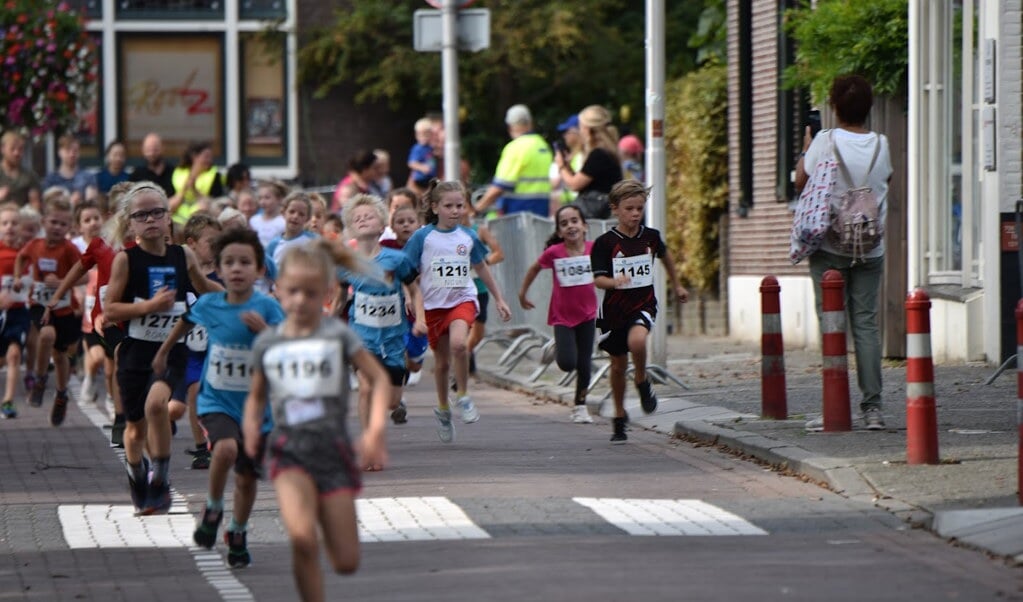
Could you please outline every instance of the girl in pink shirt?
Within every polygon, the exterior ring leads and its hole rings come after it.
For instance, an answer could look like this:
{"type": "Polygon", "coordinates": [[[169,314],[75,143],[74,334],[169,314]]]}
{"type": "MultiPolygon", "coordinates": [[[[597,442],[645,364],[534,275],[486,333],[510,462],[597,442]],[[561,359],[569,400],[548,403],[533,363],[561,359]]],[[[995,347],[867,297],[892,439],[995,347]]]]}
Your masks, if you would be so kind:
{"type": "Polygon", "coordinates": [[[575,204],[567,204],[560,207],[555,215],[555,233],[548,239],[546,249],[528,270],[519,293],[519,302],[526,311],[536,307],[527,298],[528,289],[542,269],[553,269],[553,283],[547,323],[553,325],[557,366],[565,372],[576,371],[575,405],[571,419],[576,423],[592,423],[586,404],[586,394],[591,380],[591,359],[595,334],[595,320],[597,313],[597,302],[590,260],[592,241],[586,241],[587,229],[585,217],[575,204]]]}

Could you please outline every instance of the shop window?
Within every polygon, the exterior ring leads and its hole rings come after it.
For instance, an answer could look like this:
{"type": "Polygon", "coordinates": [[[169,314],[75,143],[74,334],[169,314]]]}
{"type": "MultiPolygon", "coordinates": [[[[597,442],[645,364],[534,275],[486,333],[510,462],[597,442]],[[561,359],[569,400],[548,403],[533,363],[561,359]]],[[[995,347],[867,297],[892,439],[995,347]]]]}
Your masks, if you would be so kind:
{"type": "Polygon", "coordinates": [[[68,3],[72,9],[77,11],[81,14],[93,19],[98,19],[102,17],[102,4],[101,0],[68,0],[68,3]]]}
{"type": "Polygon", "coordinates": [[[280,164],[287,159],[286,132],[286,120],[287,110],[285,88],[284,37],[270,37],[262,35],[245,35],[241,37],[242,85],[242,159],[251,164],[280,164]]]}
{"type": "Polygon", "coordinates": [[[130,158],[139,159],[141,141],[148,132],[156,132],[162,137],[166,157],[180,157],[189,143],[197,141],[211,141],[216,159],[220,161],[224,155],[224,108],[223,39],[218,35],[126,35],[119,37],[118,129],[128,148],[130,158]]]}
{"type": "Polygon", "coordinates": [[[118,18],[129,19],[224,19],[224,7],[223,0],[115,0],[118,18]]]}
{"type": "Polygon", "coordinates": [[[242,19],[267,19],[284,18],[286,14],[285,0],[240,0],[239,7],[239,17],[242,19]]]}

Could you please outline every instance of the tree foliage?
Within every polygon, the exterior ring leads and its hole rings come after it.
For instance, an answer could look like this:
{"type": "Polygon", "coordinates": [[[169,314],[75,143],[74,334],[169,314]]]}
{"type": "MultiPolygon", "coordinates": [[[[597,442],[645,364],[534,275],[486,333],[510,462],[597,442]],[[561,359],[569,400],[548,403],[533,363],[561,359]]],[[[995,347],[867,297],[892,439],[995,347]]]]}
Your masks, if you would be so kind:
{"type": "Polygon", "coordinates": [[[670,83],[667,88],[665,145],[667,158],[667,220],[672,226],[666,234],[667,243],[676,261],[678,273],[685,284],[701,292],[717,293],[720,267],[720,218],[727,208],[728,191],[727,92],[727,68],[723,63],[711,61],[700,69],[670,83]]]}
{"type": "Polygon", "coordinates": [[[906,90],[908,65],[908,0],[858,0],[854,3],[843,0],[818,0],[813,8],[807,0],[802,7],[785,12],[785,29],[796,42],[796,62],[784,71],[784,82],[787,88],[805,88],[810,90],[815,102],[825,102],[832,80],[839,75],[857,73],[871,81],[876,94],[894,97],[904,96],[906,90]]]}

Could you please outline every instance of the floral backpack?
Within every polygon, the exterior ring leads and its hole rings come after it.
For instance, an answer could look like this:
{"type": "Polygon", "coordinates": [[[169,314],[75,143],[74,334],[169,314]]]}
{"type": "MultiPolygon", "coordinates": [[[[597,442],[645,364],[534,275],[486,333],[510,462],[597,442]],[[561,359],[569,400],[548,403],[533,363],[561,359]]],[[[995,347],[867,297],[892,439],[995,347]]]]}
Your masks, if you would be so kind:
{"type": "Polygon", "coordinates": [[[869,184],[869,177],[875,166],[880,150],[880,136],[873,151],[873,156],[862,182],[858,185],[854,182],[836,146],[833,153],[837,160],[841,187],[844,191],[834,199],[831,205],[830,224],[827,235],[830,245],[842,254],[851,256],[854,263],[862,260],[865,254],[879,246],[884,237],[884,225],[881,219],[881,205],[869,184]]]}
{"type": "Polygon", "coordinates": [[[828,142],[827,150],[821,157],[814,168],[810,179],[803,189],[796,206],[790,237],[790,261],[795,264],[818,250],[823,242],[831,224],[831,200],[837,179],[838,163],[831,129],[827,130],[828,142]]]}

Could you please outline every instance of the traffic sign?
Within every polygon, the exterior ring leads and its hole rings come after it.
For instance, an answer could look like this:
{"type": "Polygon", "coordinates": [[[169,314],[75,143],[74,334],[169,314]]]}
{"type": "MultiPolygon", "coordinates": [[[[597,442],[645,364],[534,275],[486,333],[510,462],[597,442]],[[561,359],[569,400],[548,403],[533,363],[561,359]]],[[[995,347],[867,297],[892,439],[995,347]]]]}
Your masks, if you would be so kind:
{"type": "MultiPolygon", "coordinates": [[[[490,36],[490,12],[488,8],[461,10],[457,12],[457,34],[458,50],[476,52],[489,48],[490,36]]],[[[414,50],[421,52],[441,52],[443,46],[442,25],[442,10],[421,9],[414,11],[414,50]]]]}

